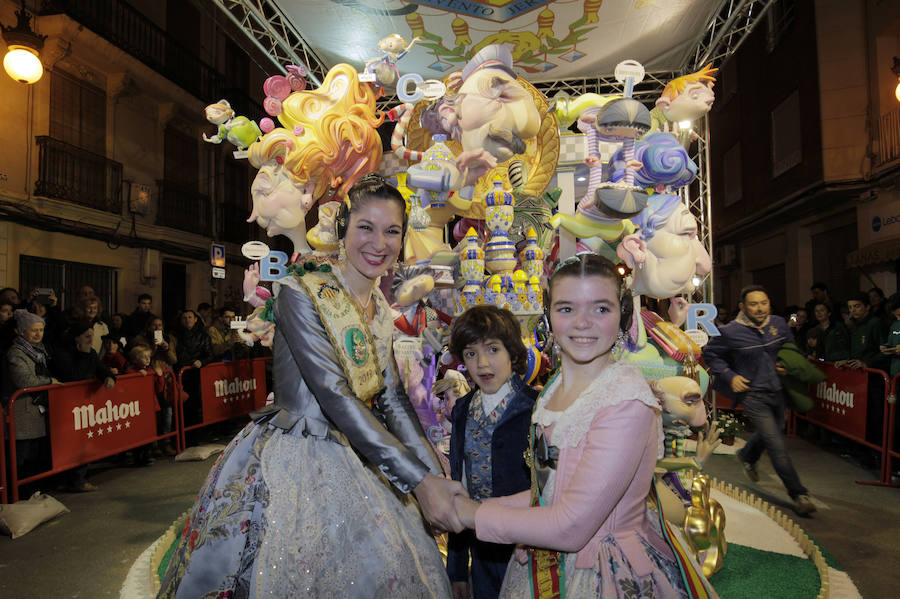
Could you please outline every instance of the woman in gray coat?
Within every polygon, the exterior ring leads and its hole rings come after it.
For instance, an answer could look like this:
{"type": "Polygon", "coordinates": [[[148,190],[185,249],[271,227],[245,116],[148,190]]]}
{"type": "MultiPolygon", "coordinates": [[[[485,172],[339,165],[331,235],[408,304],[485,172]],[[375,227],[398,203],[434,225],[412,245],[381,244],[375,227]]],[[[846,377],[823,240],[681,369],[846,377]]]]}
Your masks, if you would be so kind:
{"type": "MultiPolygon", "coordinates": [[[[45,324],[42,318],[23,309],[17,309],[14,314],[17,334],[7,352],[5,362],[9,387],[4,406],[7,410],[9,397],[19,389],[50,384],[53,380],[48,369],[48,355],[42,342],[45,324]]],[[[49,465],[49,446],[47,440],[46,412],[47,400],[46,393],[20,395],[14,404],[17,466],[19,477],[25,477],[47,469],[49,465]]]]}

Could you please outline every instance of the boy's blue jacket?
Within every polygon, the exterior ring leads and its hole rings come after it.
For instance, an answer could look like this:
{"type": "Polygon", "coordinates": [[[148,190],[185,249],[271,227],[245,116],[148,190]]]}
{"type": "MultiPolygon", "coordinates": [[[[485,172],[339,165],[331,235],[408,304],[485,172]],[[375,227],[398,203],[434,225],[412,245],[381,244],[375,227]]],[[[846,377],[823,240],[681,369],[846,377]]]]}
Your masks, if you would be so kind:
{"type": "Polygon", "coordinates": [[[745,325],[737,319],[719,328],[721,335],[712,337],[703,349],[703,359],[705,364],[716,377],[716,390],[721,393],[739,402],[743,394],[735,394],[731,388],[731,383],[736,374],[748,378],[750,391],[775,392],[782,390],[781,380],[775,368],[778,352],[785,343],[793,343],[794,339],[787,322],[781,317],[772,315],[762,328],[745,325]]]}
{"type": "MultiPolygon", "coordinates": [[[[538,391],[525,384],[518,375],[514,374],[510,380],[514,393],[495,429],[491,442],[492,484],[492,495],[496,497],[511,495],[530,488],[530,471],[524,460],[524,452],[527,448],[532,412],[538,391]]],[[[449,459],[452,479],[461,481],[464,468],[465,433],[470,403],[475,393],[475,389],[455,402],[451,415],[452,426],[449,459]]],[[[447,573],[451,581],[468,581],[469,543],[483,543],[465,532],[458,535],[451,534],[448,546],[447,573]]],[[[513,546],[486,544],[504,550],[505,560],[509,559],[513,546]]],[[[478,554],[494,553],[489,551],[478,554]]]]}

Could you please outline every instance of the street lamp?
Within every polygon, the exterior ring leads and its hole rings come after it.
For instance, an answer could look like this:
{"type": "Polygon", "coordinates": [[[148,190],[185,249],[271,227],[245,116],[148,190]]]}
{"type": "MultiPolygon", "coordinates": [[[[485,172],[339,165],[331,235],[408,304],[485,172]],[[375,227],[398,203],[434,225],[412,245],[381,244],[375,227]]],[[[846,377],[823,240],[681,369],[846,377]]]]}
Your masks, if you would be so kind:
{"type": "Polygon", "coordinates": [[[2,26],[2,36],[8,47],[8,51],[3,60],[4,69],[10,77],[19,82],[29,84],[37,82],[43,74],[43,68],[39,56],[40,51],[47,36],[36,34],[30,26],[31,15],[26,11],[22,0],[22,9],[15,12],[18,21],[16,27],[10,27],[2,26]]]}

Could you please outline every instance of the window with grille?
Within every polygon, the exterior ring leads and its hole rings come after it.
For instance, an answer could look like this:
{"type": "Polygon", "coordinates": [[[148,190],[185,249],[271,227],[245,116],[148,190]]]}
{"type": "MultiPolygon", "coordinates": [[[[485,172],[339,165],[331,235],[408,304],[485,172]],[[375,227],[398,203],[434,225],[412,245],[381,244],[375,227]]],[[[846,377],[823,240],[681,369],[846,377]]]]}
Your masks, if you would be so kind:
{"type": "Polygon", "coordinates": [[[54,69],[51,74],[50,109],[50,137],[101,156],[106,156],[106,96],[102,90],[72,76],[59,69],[54,69]]]}
{"type": "Polygon", "coordinates": [[[772,142],[772,175],[774,179],[802,162],[802,136],[799,91],[795,90],[771,112],[772,142]]]}
{"type": "Polygon", "coordinates": [[[159,206],[157,216],[157,224],[205,235],[210,235],[211,231],[210,205],[209,197],[199,192],[199,153],[197,137],[183,133],[170,125],[165,132],[164,178],[159,199],[159,206]]]}
{"type": "Polygon", "coordinates": [[[117,298],[117,279],[118,273],[115,268],[68,261],[21,255],[19,266],[19,289],[23,298],[27,298],[32,290],[38,288],[49,288],[55,291],[59,302],[58,306],[63,310],[70,309],[81,286],[90,285],[102,304],[102,309],[110,315],[118,311],[117,298]]]}

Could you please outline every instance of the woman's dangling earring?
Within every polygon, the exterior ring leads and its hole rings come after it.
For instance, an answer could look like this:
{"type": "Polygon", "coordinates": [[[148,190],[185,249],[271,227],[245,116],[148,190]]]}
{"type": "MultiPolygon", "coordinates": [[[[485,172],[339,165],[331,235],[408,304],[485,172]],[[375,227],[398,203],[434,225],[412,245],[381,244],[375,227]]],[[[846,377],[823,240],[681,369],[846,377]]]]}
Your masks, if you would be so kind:
{"type": "Polygon", "coordinates": [[[339,241],[339,245],[338,260],[341,263],[345,262],[347,257],[344,240],[342,237],[339,241]]]}
{"type": "Polygon", "coordinates": [[[623,331],[619,330],[612,348],[612,355],[613,359],[618,360],[624,355],[626,347],[625,346],[625,336],[623,331]]]}

